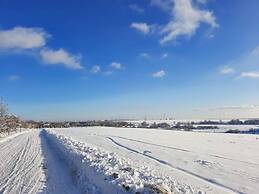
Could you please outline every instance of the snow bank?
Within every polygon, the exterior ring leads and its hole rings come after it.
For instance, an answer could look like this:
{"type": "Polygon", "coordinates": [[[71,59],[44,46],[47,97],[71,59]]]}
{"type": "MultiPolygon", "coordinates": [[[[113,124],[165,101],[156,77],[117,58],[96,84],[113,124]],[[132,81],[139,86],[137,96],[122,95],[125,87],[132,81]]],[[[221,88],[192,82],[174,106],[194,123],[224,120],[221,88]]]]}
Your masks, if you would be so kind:
{"type": "Polygon", "coordinates": [[[149,168],[144,164],[141,166],[136,166],[130,161],[124,158],[120,158],[114,153],[105,151],[87,144],[76,141],[71,138],[56,133],[50,130],[42,130],[49,143],[58,150],[56,150],[71,167],[71,174],[80,188],[87,193],[132,193],[136,194],[155,193],[167,194],[174,193],[199,193],[201,192],[196,192],[188,185],[181,185],[177,183],[170,177],[161,177],[155,174],[153,170],[149,168]]]}

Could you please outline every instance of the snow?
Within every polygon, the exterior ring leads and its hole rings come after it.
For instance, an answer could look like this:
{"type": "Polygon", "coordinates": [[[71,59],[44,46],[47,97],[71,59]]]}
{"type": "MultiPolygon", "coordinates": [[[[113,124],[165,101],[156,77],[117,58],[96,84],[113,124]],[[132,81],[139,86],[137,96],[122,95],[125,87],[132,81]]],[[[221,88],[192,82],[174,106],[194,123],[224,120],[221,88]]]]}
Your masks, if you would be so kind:
{"type": "Polygon", "coordinates": [[[95,194],[118,193],[193,193],[258,193],[259,185],[259,135],[192,132],[153,129],[121,128],[103,127],[89,127],[85,128],[50,129],[42,130],[31,130],[15,134],[0,140],[0,194],[29,193],[57,194],[62,193],[91,193],[95,194]]]}
{"type": "Polygon", "coordinates": [[[206,133],[171,131],[166,130],[140,129],[97,127],[91,127],[87,128],[61,129],[53,130],[57,133],[71,138],[75,141],[86,143],[92,147],[98,148],[107,152],[116,154],[116,157],[125,158],[130,161],[133,168],[140,168],[144,166],[152,169],[152,173],[157,175],[157,177],[171,177],[167,180],[177,183],[173,187],[181,186],[186,189],[183,193],[188,191],[190,193],[197,191],[203,191],[211,193],[218,193],[218,189],[224,190],[224,192],[251,193],[256,193],[259,188],[259,151],[258,153],[259,144],[258,135],[232,134],[206,133]]]}
{"type": "Polygon", "coordinates": [[[0,194],[7,194],[27,193],[32,194],[37,193],[48,194],[74,194],[81,193],[73,183],[68,167],[55,153],[47,142],[46,138],[40,134],[39,130],[28,130],[30,131],[15,134],[5,138],[0,141],[0,194]]]}
{"type": "Polygon", "coordinates": [[[56,149],[46,138],[44,132],[40,132],[41,145],[43,157],[42,160],[42,166],[41,166],[44,172],[45,179],[44,180],[44,184],[41,192],[39,193],[46,194],[60,194],[58,193],[67,194],[80,194],[81,192],[76,186],[73,182],[73,177],[71,176],[72,172],[70,168],[64,161],[62,157],[58,155],[58,151],[56,149]]]}
{"type": "Polygon", "coordinates": [[[138,192],[145,193],[149,190],[157,188],[169,189],[168,185],[178,193],[186,192],[190,187],[185,188],[184,185],[175,185],[174,181],[167,177],[158,177],[146,166],[135,166],[128,160],[119,157],[114,153],[107,152],[89,145],[85,143],[81,143],[70,138],[48,131],[46,134],[48,139],[57,145],[59,149],[74,169],[79,181],[78,183],[84,192],[89,193],[134,193],[138,192]]]}
{"type": "Polygon", "coordinates": [[[0,193],[6,194],[25,193],[34,193],[38,192],[41,188],[43,184],[44,176],[43,172],[40,167],[42,161],[40,145],[40,140],[37,132],[24,132],[26,133],[17,134],[9,137],[5,140],[0,142],[0,193]]]}
{"type": "Polygon", "coordinates": [[[28,131],[24,131],[22,132],[13,132],[9,134],[5,134],[0,137],[0,143],[2,143],[14,138],[15,137],[27,132],[28,131]]]}

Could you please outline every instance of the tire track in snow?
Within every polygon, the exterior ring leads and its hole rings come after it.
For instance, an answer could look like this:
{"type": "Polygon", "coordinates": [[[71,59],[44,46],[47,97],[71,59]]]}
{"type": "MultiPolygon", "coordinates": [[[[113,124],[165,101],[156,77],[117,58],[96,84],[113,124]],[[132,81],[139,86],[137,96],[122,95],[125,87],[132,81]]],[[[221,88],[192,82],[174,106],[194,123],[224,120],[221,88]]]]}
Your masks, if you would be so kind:
{"type": "Polygon", "coordinates": [[[133,152],[135,153],[151,159],[169,167],[182,172],[189,175],[194,176],[194,177],[213,185],[218,186],[220,187],[236,193],[243,194],[245,194],[244,193],[228,186],[217,182],[217,181],[210,179],[207,178],[195,173],[188,170],[184,169],[180,167],[175,166],[168,162],[157,158],[150,155],[144,154],[141,152],[139,152],[139,151],[126,146],[116,141],[111,137],[110,136],[106,136],[106,138],[110,140],[113,143],[118,146],[133,152]]]}
{"type": "Polygon", "coordinates": [[[227,160],[238,162],[247,164],[252,165],[259,166],[259,164],[251,162],[241,161],[243,160],[238,160],[234,159],[221,156],[220,156],[213,154],[209,154],[209,156],[222,159],[227,160]]]}
{"type": "Polygon", "coordinates": [[[1,141],[0,146],[0,194],[35,194],[33,193],[52,194],[78,194],[80,193],[72,181],[71,175],[68,166],[64,166],[62,160],[58,158],[56,154],[45,139],[39,135],[39,131],[34,130],[23,134],[16,135],[12,138],[8,138],[7,140],[1,141]],[[47,167],[47,171],[44,171],[42,163],[47,167]]]}
{"type": "Polygon", "coordinates": [[[42,161],[40,151],[40,142],[37,131],[33,131],[22,134],[20,134],[12,138],[5,141],[1,142],[0,153],[0,164],[1,162],[0,171],[0,193],[4,194],[6,193],[10,194],[17,193],[37,193],[42,188],[43,184],[41,181],[44,177],[40,167],[42,161]]]}
{"type": "Polygon", "coordinates": [[[189,150],[176,147],[166,146],[158,144],[146,142],[144,141],[132,139],[119,136],[113,136],[111,137],[116,137],[122,139],[136,142],[145,144],[150,145],[156,146],[159,147],[171,149],[185,152],[193,152],[189,150]]]}
{"type": "MultiPolygon", "coordinates": [[[[113,137],[119,138],[121,139],[135,142],[142,143],[148,145],[156,146],[159,147],[171,149],[179,151],[194,153],[199,154],[198,152],[193,151],[181,148],[176,147],[166,146],[158,144],[151,143],[139,140],[132,139],[119,136],[110,136],[113,137]]],[[[259,164],[251,162],[250,162],[239,160],[234,159],[225,157],[224,156],[220,156],[213,154],[209,154],[207,155],[215,158],[219,158],[221,159],[228,160],[238,162],[246,164],[259,166],[259,164]]],[[[107,136],[103,136],[101,137],[105,137],[107,136]]]]}

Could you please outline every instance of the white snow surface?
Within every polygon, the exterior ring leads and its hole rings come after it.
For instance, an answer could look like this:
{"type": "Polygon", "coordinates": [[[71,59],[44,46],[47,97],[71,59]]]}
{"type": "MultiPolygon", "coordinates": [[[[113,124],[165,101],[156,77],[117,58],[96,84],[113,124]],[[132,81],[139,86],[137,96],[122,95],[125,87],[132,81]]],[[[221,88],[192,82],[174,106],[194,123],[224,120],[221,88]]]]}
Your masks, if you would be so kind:
{"type": "Polygon", "coordinates": [[[1,140],[0,145],[0,193],[3,194],[26,193],[35,193],[39,191],[43,186],[44,174],[40,167],[42,161],[40,145],[40,140],[37,132],[24,132],[22,133],[18,133],[14,135],[10,136],[5,139],[1,140]]]}
{"type": "Polygon", "coordinates": [[[171,190],[172,193],[258,193],[259,185],[259,137],[258,135],[190,132],[186,132],[154,129],[142,129],[102,127],[90,127],[86,128],[54,129],[50,130],[56,139],[63,139],[61,143],[73,148],[79,155],[83,155],[84,162],[91,166],[108,180],[116,185],[128,185],[133,193],[139,189],[145,189],[145,185],[163,185],[171,190]],[[118,178],[114,180],[108,178],[115,172],[118,174],[118,178]],[[122,169],[128,169],[126,172],[122,169]]]}
{"type": "Polygon", "coordinates": [[[45,138],[41,135],[39,130],[30,130],[23,132],[14,134],[5,138],[0,141],[0,194],[33,194],[37,193],[48,194],[76,194],[81,192],[73,183],[69,168],[56,154],[52,149],[45,138]]]}
{"type": "Polygon", "coordinates": [[[247,193],[256,194],[259,189],[259,135],[243,134],[229,134],[173,131],[167,130],[149,129],[98,127],[89,127],[85,128],[52,129],[40,130],[30,130],[12,135],[0,140],[0,194],[32,193],[53,194],[77,194],[82,193],[92,194],[127,193],[131,194],[139,193],[143,194],[154,193],[168,194],[173,193],[195,193],[199,194],[210,193],[247,193]]]}

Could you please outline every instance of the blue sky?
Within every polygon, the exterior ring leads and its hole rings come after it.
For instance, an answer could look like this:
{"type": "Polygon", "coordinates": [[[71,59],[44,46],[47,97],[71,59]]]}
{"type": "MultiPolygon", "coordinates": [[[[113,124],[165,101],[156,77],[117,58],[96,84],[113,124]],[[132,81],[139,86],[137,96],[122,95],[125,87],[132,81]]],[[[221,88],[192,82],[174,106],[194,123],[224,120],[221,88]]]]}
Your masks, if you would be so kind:
{"type": "Polygon", "coordinates": [[[42,0],[36,1],[0,0],[0,94],[9,105],[10,110],[25,119],[48,120],[73,120],[96,119],[129,118],[160,118],[165,117],[193,119],[220,118],[218,119],[259,117],[259,14],[258,10],[259,4],[258,0],[232,0],[228,1],[210,0],[146,0],[138,1],[122,0],[70,1],[58,1],[42,0]]]}

